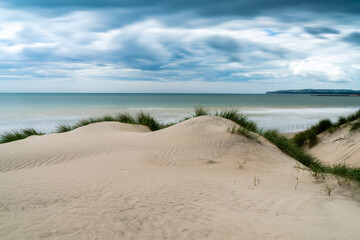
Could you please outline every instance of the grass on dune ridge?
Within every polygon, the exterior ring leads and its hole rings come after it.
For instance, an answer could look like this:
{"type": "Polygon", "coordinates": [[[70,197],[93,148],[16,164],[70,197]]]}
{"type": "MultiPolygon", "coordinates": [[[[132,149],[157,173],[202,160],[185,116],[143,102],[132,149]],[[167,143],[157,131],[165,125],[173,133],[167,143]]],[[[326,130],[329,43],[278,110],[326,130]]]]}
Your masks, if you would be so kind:
{"type": "MultiPolygon", "coordinates": [[[[137,124],[141,125],[148,126],[150,130],[154,131],[158,130],[174,125],[176,123],[162,124],[149,114],[141,111],[134,116],[128,113],[121,113],[114,116],[108,115],[102,116],[102,117],[83,119],[79,121],[73,125],[62,124],[58,125],[57,130],[58,133],[69,131],[74,129],[94,123],[101,122],[112,121],[131,124],[137,124]]],[[[251,131],[256,132],[258,129],[255,123],[247,119],[247,117],[241,114],[235,109],[230,109],[222,111],[217,111],[213,114],[209,111],[202,107],[196,107],[195,112],[188,117],[184,118],[177,123],[196,117],[202,116],[209,115],[219,116],[233,121],[243,127],[251,131]]]]}
{"type": "MultiPolygon", "coordinates": [[[[229,110],[211,112],[202,107],[196,107],[194,114],[180,121],[180,122],[194,117],[209,115],[218,116],[228,119],[240,125],[242,128],[232,131],[235,133],[241,134],[250,139],[257,140],[255,133],[261,135],[277,146],[281,151],[303,164],[315,173],[330,173],[350,180],[354,180],[360,183],[360,168],[350,168],[344,165],[329,166],[323,164],[313,157],[305,152],[301,147],[304,143],[320,133],[345,123],[353,121],[360,118],[360,110],[346,117],[339,118],[339,121],[335,124],[327,119],[321,120],[320,122],[304,132],[308,131],[305,135],[305,137],[301,135],[292,139],[288,139],[281,135],[275,130],[264,131],[258,128],[255,122],[251,121],[244,115],[240,113],[235,109],[227,109],[229,110]]],[[[115,116],[107,115],[102,117],[83,119],[73,125],[62,124],[58,125],[57,130],[58,133],[70,131],[76,128],[98,122],[113,121],[132,124],[139,124],[147,126],[153,131],[159,130],[175,124],[162,124],[148,114],[141,111],[134,116],[127,113],[121,113],[115,116]]],[[[19,131],[13,131],[9,133],[2,134],[0,137],[0,143],[10,142],[22,139],[32,135],[40,135],[44,134],[31,128],[27,128],[19,131]]],[[[360,124],[358,120],[354,125],[356,129],[360,124]]]]}
{"type": "MultiPolygon", "coordinates": [[[[114,121],[124,123],[135,124],[139,124],[143,125],[148,126],[150,130],[155,131],[160,129],[164,127],[165,125],[160,124],[156,119],[152,117],[147,113],[141,111],[134,117],[127,113],[121,113],[115,116],[107,115],[100,117],[93,118],[83,119],[79,121],[73,125],[65,124],[59,124],[56,129],[56,133],[61,133],[70,131],[80,127],[88,125],[94,123],[110,121],[114,121]]],[[[32,128],[28,128],[20,130],[14,131],[4,133],[0,135],[0,144],[24,139],[30,136],[35,135],[43,135],[46,133],[39,132],[32,128]]]]}
{"type": "Polygon", "coordinates": [[[209,115],[219,116],[226,119],[230,120],[238,124],[242,127],[250,131],[254,132],[258,132],[259,130],[255,122],[254,122],[250,120],[244,115],[238,112],[238,110],[231,108],[221,111],[216,111],[213,113],[210,111],[202,107],[196,107],[195,110],[195,114],[192,115],[192,117],[196,117],[200,116],[209,115]]]}
{"type": "Polygon", "coordinates": [[[27,128],[19,130],[15,130],[8,132],[6,132],[0,135],[0,144],[14,141],[24,139],[30,136],[35,135],[43,135],[46,133],[39,132],[34,129],[30,127],[27,128]]]}
{"type": "Polygon", "coordinates": [[[360,128],[360,110],[359,110],[354,113],[344,117],[339,117],[338,121],[334,123],[332,122],[328,119],[323,119],[321,120],[316,124],[312,126],[308,129],[297,134],[293,137],[293,141],[297,146],[301,147],[307,144],[308,144],[309,147],[312,147],[318,143],[318,140],[317,135],[323,132],[327,131],[332,132],[338,129],[342,125],[346,124],[351,123],[351,128],[349,130],[354,131],[360,128]]]}
{"type": "Polygon", "coordinates": [[[360,168],[352,168],[342,164],[340,165],[329,166],[322,163],[312,156],[304,151],[303,149],[298,146],[291,140],[285,137],[280,135],[277,131],[273,130],[269,130],[261,134],[267,139],[273,143],[282,151],[289,156],[293,158],[309,168],[312,171],[316,174],[321,173],[328,173],[345,178],[345,179],[357,181],[359,184],[360,180],[360,168]]]}
{"type": "Polygon", "coordinates": [[[101,117],[93,118],[83,119],[79,121],[75,124],[73,125],[63,124],[59,124],[57,128],[57,132],[60,133],[70,131],[75,129],[79,127],[85,126],[94,123],[111,121],[132,124],[138,124],[148,126],[150,130],[154,131],[158,130],[162,128],[162,126],[156,119],[152,117],[147,113],[140,111],[135,117],[127,113],[122,113],[115,115],[117,116],[106,115],[101,117]]]}
{"type": "Polygon", "coordinates": [[[335,129],[336,125],[332,123],[329,119],[322,119],[316,124],[312,126],[308,129],[304,131],[298,133],[293,137],[293,141],[297,146],[301,147],[307,143],[308,143],[309,147],[312,147],[318,143],[318,140],[317,135],[329,129],[335,129]]]}
{"type": "Polygon", "coordinates": [[[356,120],[358,121],[353,122],[350,129],[351,131],[355,131],[359,129],[360,127],[360,119],[356,120]]]}
{"type": "Polygon", "coordinates": [[[352,122],[358,119],[360,119],[360,109],[354,113],[344,117],[339,117],[339,118],[336,124],[338,126],[342,125],[346,123],[352,122]]]}
{"type": "Polygon", "coordinates": [[[208,110],[203,107],[199,106],[197,106],[196,108],[195,106],[194,114],[190,115],[193,117],[197,117],[202,116],[209,115],[211,114],[208,110]]]}
{"type": "MultiPolygon", "coordinates": [[[[73,125],[65,124],[59,124],[56,129],[56,133],[62,133],[70,131],[80,127],[95,123],[102,122],[111,121],[132,124],[138,124],[147,126],[150,130],[154,131],[159,130],[173,125],[177,123],[162,124],[149,114],[141,111],[134,116],[128,113],[120,113],[114,116],[108,114],[101,117],[93,117],[85,119],[80,120],[73,125]]],[[[223,111],[217,111],[213,114],[209,111],[202,107],[195,107],[195,113],[179,121],[180,122],[187,120],[191,118],[200,116],[209,115],[220,116],[227,119],[234,121],[248,130],[254,132],[258,131],[256,124],[253,122],[248,120],[245,116],[241,114],[235,109],[230,109],[223,111]]],[[[0,143],[4,143],[19,140],[24,139],[29,136],[34,135],[42,135],[45,133],[38,132],[31,128],[18,131],[14,131],[7,133],[2,134],[0,137],[0,143]]]]}

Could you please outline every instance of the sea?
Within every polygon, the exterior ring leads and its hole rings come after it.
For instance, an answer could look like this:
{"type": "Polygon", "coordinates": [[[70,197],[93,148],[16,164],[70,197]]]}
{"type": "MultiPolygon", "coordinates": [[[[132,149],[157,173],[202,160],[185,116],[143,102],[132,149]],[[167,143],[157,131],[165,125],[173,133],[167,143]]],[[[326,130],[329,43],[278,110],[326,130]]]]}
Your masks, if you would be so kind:
{"type": "Polygon", "coordinates": [[[113,115],[124,112],[135,114],[140,111],[148,113],[163,123],[175,122],[191,115],[196,107],[201,106],[206,108],[210,111],[218,111],[233,108],[257,123],[260,128],[267,129],[276,129],[281,132],[295,132],[304,130],[321,119],[328,118],[335,122],[341,116],[350,114],[360,109],[360,96],[322,96],[300,95],[242,94],[138,94],[108,93],[104,94],[82,93],[0,93],[0,134],[9,131],[30,127],[48,133],[55,132],[57,124],[73,124],[81,119],[100,116],[107,114],[113,115]]]}

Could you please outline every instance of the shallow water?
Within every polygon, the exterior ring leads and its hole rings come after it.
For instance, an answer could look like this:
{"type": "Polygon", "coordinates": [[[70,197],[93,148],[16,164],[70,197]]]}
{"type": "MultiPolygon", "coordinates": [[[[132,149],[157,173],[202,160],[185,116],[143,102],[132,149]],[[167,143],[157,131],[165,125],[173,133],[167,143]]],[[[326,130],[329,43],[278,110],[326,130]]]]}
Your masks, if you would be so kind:
{"type": "Polygon", "coordinates": [[[141,110],[149,113],[162,122],[166,123],[179,120],[193,112],[195,106],[203,106],[212,110],[218,110],[232,107],[247,115],[251,119],[258,123],[259,127],[267,129],[274,128],[282,132],[302,131],[323,118],[329,118],[334,121],[340,116],[349,114],[360,108],[360,97],[313,96],[307,95],[276,95],[254,94],[0,94],[0,133],[6,131],[30,126],[38,130],[49,132],[53,132],[59,123],[73,123],[80,119],[84,118],[124,112],[135,113],[141,110]]]}

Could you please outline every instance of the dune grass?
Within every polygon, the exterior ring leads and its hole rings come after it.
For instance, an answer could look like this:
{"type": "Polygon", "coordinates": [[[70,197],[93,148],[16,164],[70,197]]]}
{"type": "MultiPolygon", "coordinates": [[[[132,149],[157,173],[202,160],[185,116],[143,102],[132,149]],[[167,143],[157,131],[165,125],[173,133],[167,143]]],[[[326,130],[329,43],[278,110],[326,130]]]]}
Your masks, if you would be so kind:
{"type": "Polygon", "coordinates": [[[319,121],[319,122],[308,129],[295,135],[292,140],[296,145],[300,147],[306,144],[306,143],[311,147],[317,144],[318,140],[317,135],[331,128],[333,128],[336,126],[328,119],[323,119],[319,121]]]}
{"type": "Polygon", "coordinates": [[[150,130],[154,131],[158,130],[162,128],[162,125],[156,120],[147,113],[144,113],[141,111],[137,114],[136,119],[136,124],[144,125],[149,127],[150,130]]]}
{"type": "Polygon", "coordinates": [[[259,138],[258,140],[258,135],[257,135],[253,132],[243,127],[238,127],[234,126],[230,129],[229,129],[231,133],[242,135],[249,139],[257,142],[260,143],[259,138]]]}
{"type": "Polygon", "coordinates": [[[77,122],[73,127],[73,129],[79,127],[85,126],[94,123],[103,122],[112,121],[116,121],[116,118],[108,114],[101,117],[99,117],[93,118],[83,119],[77,122]]]}
{"type": "Polygon", "coordinates": [[[340,117],[335,125],[340,126],[347,123],[352,122],[358,119],[360,119],[360,109],[358,110],[354,113],[344,117],[340,117]]]}
{"type": "Polygon", "coordinates": [[[135,124],[136,124],[136,122],[135,118],[128,113],[121,113],[116,116],[116,120],[122,123],[135,124]]]}
{"type": "Polygon", "coordinates": [[[336,165],[331,167],[327,166],[324,168],[326,168],[326,172],[336,175],[344,177],[347,179],[355,180],[358,182],[360,182],[360,168],[352,168],[348,167],[345,165],[339,164],[341,165],[336,165]]]}
{"type": "Polygon", "coordinates": [[[355,168],[349,167],[345,165],[336,165],[332,166],[326,165],[320,162],[309,154],[305,152],[302,148],[298,146],[292,141],[281,135],[275,130],[270,130],[263,133],[263,136],[278,147],[282,151],[289,156],[293,158],[309,168],[309,169],[315,173],[315,177],[319,173],[327,173],[342,177],[346,179],[356,181],[360,184],[360,168],[355,168]]]}
{"type": "Polygon", "coordinates": [[[43,135],[46,133],[39,132],[34,129],[30,127],[20,130],[15,130],[8,132],[6,132],[0,135],[0,144],[19,140],[24,139],[30,136],[35,135],[43,135]]]}
{"type": "Polygon", "coordinates": [[[310,168],[318,169],[321,165],[318,160],[317,160],[308,154],[294,143],[294,142],[281,135],[275,130],[267,130],[269,131],[265,131],[262,135],[267,139],[274,144],[282,151],[289,156],[297,160],[304,165],[310,168]]]}
{"type": "Polygon", "coordinates": [[[240,113],[239,113],[237,109],[231,108],[221,111],[215,111],[213,112],[201,106],[196,106],[195,109],[194,113],[189,116],[191,117],[185,118],[182,121],[188,120],[190,118],[202,116],[219,116],[226,119],[230,120],[238,124],[247,130],[251,131],[252,132],[258,132],[259,130],[255,122],[252,121],[247,118],[248,117],[244,115],[240,113]]]}
{"type": "Polygon", "coordinates": [[[202,106],[199,106],[195,107],[194,115],[193,113],[192,116],[192,117],[196,117],[208,115],[211,115],[211,113],[203,107],[202,106]]]}
{"type": "Polygon", "coordinates": [[[74,128],[73,126],[66,124],[59,124],[56,128],[56,132],[59,133],[67,132],[73,130],[74,128]]]}
{"type": "Polygon", "coordinates": [[[79,127],[85,126],[91,124],[101,122],[106,122],[111,121],[132,124],[138,124],[148,126],[150,130],[155,131],[160,129],[164,126],[155,119],[148,114],[141,111],[135,116],[135,117],[127,113],[121,113],[114,116],[109,115],[105,115],[101,117],[83,119],[79,121],[73,125],[63,124],[59,124],[56,129],[58,133],[61,133],[73,130],[79,127]]]}
{"type": "Polygon", "coordinates": [[[328,119],[323,119],[321,120],[316,124],[310,127],[310,128],[295,135],[292,140],[297,146],[301,147],[307,144],[308,144],[309,147],[312,147],[318,143],[318,140],[317,135],[323,132],[327,131],[332,132],[339,128],[342,125],[353,122],[355,122],[351,124],[351,129],[352,131],[357,130],[360,126],[360,110],[359,110],[354,113],[344,117],[339,117],[338,121],[335,123],[332,122],[328,119]]]}
{"type": "Polygon", "coordinates": [[[352,124],[350,129],[351,131],[355,131],[359,129],[360,127],[360,119],[358,120],[353,123],[352,124]]]}
{"type": "Polygon", "coordinates": [[[230,109],[218,112],[219,111],[215,112],[215,116],[219,116],[232,121],[238,124],[243,127],[243,128],[252,132],[258,132],[259,130],[255,122],[252,121],[247,118],[248,117],[240,113],[235,109],[231,109],[230,107],[230,109]]]}

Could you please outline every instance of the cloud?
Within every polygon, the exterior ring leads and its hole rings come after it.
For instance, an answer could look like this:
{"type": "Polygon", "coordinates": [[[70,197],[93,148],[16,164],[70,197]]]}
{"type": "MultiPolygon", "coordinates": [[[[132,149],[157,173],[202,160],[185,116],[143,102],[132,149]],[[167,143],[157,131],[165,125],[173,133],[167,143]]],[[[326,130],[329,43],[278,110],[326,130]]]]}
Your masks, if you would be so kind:
{"type": "Polygon", "coordinates": [[[174,0],[170,1],[164,0],[154,0],[150,1],[146,0],[94,0],[90,1],[86,0],[54,0],[50,1],[36,0],[3,0],[3,5],[7,7],[18,8],[28,8],[61,9],[61,11],[79,10],[101,8],[141,8],[146,16],[153,13],[168,12],[186,11],[193,10],[207,16],[226,16],[231,15],[236,16],[252,16],[261,14],[265,12],[272,12],[280,10],[285,10],[296,9],[306,11],[342,13],[347,13],[356,14],[360,13],[360,3],[356,0],[319,0],[315,1],[311,0],[292,1],[276,0],[245,0],[241,1],[235,0],[220,1],[216,0],[174,0]]]}
{"type": "Polygon", "coordinates": [[[351,43],[355,45],[360,45],[360,32],[354,32],[352,33],[342,39],[345,41],[351,43]]]}
{"type": "Polygon", "coordinates": [[[326,27],[304,27],[305,32],[309,33],[310,34],[318,37],[323,38],[322,34],[340,34],[340,31],[337,30],[332,28],[326,27]]]}
{"type": "Polygon", "coordinates": [[[300,60],[302,61],[293,62],[290,64],[290,68],[292,71],[294,75],[298,75],[307,78],[315,78],[316,80],[323,81],[328,81],[332,82],[343,81],[345,80],[344,76],[344,72],[342,68],[331,63],[317,59],[309,59],[305,60],[300,60]]]}
{"type": "Polygon", "coordinates": [[[229,37],[221,36],[215,36],[208,39],[208,45],[213,48],[224,52],[237,52],[240,50],[240,46],[238,42],[234,39],[229,37]]]}
{"type": "MultiPolygon", "coordinates": [[[[314,12],[320,5],[316,2],[312,8],[305,2],[299,2],[292,6],[286,1],[274,1],[274,6],[262,1],[229,1],[225,4],[210,0],[197,2],[183,1],[156,1],[152,3],[140,1],[92,1],[27,1],[19,7],[21,1],[15,0],[8,4],[11,8],[0,8],[0,83],[16,82],[33,81],[47,89],[61,84],[75,86],[78,90],[84,82],[98,84],[105,80],[108,85],[101,88],[111,91],[125,91],[123,85],[116,82],[127,83],[135,82],[139,92],[147,90],[138,82],[152,83],[158,87],[161,82],[169,86],[174,86],[181,82],[185,84],[181,89],[192,86],[199,87],[203,82],[201,92],[213,83],[230,83],[226,86],[257,86],[257,91],[266,91],[276,86],[303,86],[305,81],[308,86],[350,86],[357,87],[359,79],[358,68],[354,67],[360,60],[360,51],[343,41],[358,44],[360,17],[342,12],[334,15],[314,12]],[[238,7],[245,8],[238,11],[238,7]]],[[[327,5],[336,5],[332,0],[327,5]]],[[[229,87],[228,92],[237,91],[229,87]]],[[[242,87],[239,92],[247,90],[242,87]]]]}

